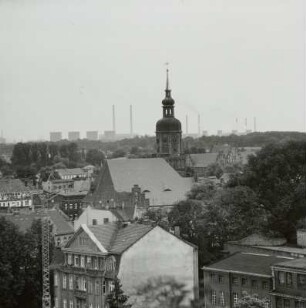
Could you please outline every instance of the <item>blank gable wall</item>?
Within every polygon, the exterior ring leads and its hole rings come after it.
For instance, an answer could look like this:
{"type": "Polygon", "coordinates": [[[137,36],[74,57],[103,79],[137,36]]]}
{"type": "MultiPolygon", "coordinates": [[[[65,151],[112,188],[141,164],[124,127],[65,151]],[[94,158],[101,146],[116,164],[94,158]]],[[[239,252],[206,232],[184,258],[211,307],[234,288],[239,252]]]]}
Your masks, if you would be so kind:
{"type": "Polygon", "coordinates": [[[160,276],[173,276],[176,280],[185,284],[186,289],[190,291],[188,297],[193,300],[195,294],[194,291],[198,286],[198,267],[197,250],[193,247],[180,240],[171,234],[158,227],[156,227],[122,254],[120,263],[120,267],[118,275],[123,285],[123,289],[127,294],[131,295],[136,287],[147,281],[150,278],[160,276]]]}

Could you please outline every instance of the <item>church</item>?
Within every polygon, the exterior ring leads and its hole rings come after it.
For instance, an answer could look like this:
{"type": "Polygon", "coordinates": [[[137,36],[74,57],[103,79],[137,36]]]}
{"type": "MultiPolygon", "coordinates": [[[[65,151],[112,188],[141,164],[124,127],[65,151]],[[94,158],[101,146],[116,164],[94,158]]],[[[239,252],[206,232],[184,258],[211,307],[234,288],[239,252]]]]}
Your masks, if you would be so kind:
{"type": "Polygon", "coordinates": [[[156,152],[152,158],[128,158],[108,159],[103,167],[103,169],[97,181],[97,185],[95,191],[84,199],[84,206],[88,205],[102,209],[116,209],[121,211],[126,211],[131,219],[139,217],[149,209],[157,209],[161,208],[168,210],[172,208],[173,204],[185,199],[193,184],[193,178],[183,176],[185,172],[185,158],[182,152],[182,135],[181,122],[175,118],[174,110],[175,102],[171,95],[171,91],[169,87],[169,72],[167,69],[166,82],[165,97],[162,101],[163,118],[156,122],[156,152]]]}

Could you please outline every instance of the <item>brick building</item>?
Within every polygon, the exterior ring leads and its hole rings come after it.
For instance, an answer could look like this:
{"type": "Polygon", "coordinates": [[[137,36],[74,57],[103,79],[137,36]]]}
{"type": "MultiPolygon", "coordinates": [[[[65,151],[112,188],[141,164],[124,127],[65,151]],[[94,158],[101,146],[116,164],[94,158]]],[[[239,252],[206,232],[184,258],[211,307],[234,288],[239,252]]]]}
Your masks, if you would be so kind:
{"type": "Polygon", "coordinates": [[[272,296],[273,307],[278,308],[306,308],[306,258],[301,258],[299,259],[291,260],[277,264],[274,264],[272,267],[273,283],[274,287],[273,289],[272,296]]]}
{"type": "Polygon", "coordinates": [[[258,297],[267,301],[267,308],[271,306],[271,292],[273,288],[271,266],[289,259],[287,258],[266,255],[243,253],[237,253],[225,259],[203,268],[204,272],[204,284],[205,308],[219,307],[234,307],[238,300],[246,292],[249,294],[258,296],[258,297]]]}

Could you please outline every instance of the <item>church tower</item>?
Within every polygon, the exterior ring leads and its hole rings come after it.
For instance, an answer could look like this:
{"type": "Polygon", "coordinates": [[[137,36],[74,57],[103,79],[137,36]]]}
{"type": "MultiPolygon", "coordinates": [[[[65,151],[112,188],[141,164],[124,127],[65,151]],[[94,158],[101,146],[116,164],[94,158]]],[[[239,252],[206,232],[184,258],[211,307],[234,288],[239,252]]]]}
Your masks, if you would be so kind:
{"type": "Polygon", "coordinates": [[[159,120],[156,124],[156,138],[157,152],[157,156],[161,157],[172,156],[180,156],[181,152],[182,144],[182,137],[181,122],[174,117],[174,106],[175,102],[171,95],[171,91],[169,87],[169,71],[167,68],[166,75],[166,82],[165,97],[162,102],[163,114],[163,118],[159,120]]]}

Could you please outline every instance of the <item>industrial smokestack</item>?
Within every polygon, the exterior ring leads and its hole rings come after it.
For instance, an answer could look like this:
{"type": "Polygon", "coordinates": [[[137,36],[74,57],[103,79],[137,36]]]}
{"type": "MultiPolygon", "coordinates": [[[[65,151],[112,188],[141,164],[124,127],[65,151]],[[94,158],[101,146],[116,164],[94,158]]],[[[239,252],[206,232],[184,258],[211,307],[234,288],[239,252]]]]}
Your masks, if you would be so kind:
{"type": "Polygon", "coordinates": [[[130,134],[132,137],[133,133],[133,118],[132,105],[130,105],[130,134]]]}
{"type": "Polygon", "coordinates": [[[113,131],[116,132],[115,117],[115,107],[113,104],[112,108],[113,118],[113,131]]]}
{"type": "Polygon", "coordinates": [[[198,135],[199,137],[201,133],[200,120],[200,114],[198,114],[198,135]]]}
{"type": "Polygon", "coordinates": [[[256,117],[254,117],[254,131],[255,133],[257,128],[256,127],[256,117]]]}
{"type": "Polygon", "coordinates": [[[186,133],[188,136],[188,115],[186,115],[186,133]]]}

